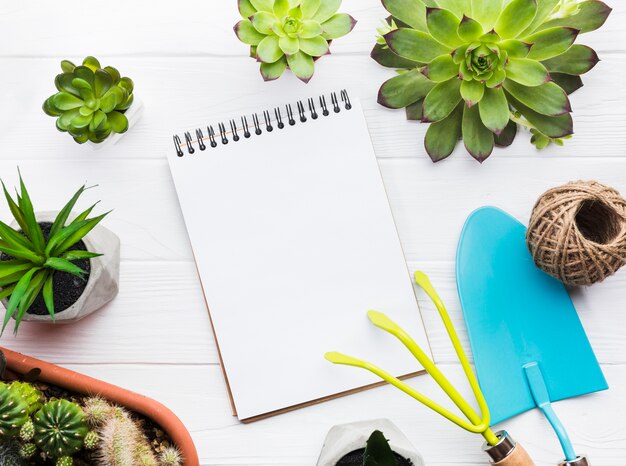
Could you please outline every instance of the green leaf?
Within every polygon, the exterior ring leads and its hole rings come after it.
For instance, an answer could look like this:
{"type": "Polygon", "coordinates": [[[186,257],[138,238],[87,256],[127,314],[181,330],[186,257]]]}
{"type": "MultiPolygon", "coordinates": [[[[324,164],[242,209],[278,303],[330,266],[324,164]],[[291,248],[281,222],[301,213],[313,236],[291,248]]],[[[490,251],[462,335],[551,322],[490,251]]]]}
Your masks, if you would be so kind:
{"type": "MultiPolygon", "coordinates": [[[[466,16],[464,16],[461,21],[459,25],[457,33],[460,38],[466,42],[474,42],[485,33],[480,23],[473,19],[466,16]]],[[[489,3],[484,1],[483,1],[483,3],[489,3]]]]}
{"type": "Polygon", "coordinates": [[[287,57],[287,62],[289,67],[294,74],[303,82],[308,83],[312,77],[314,73],[314,62],[312,57],[306,54],[302,50],[297,53],[287,57]]]}
{"type": "Polygon", "coordinates": [[[319,9],[321,5],[321,0],[302,0],[300,3],[300,7],[302,11],[302,15],[304,19],[312,18],[319,9]]]}
{"type": "Polygon", "coordinates": [[[15,249],[11,248],[4,242],[0,242],[0,252],[15,258],[29,261],[35,264],[39,264],[43,262],[43,258],[37,254],[28,250],[24,249],[15,249]]]}
{"type": "Polygon", "coordinates": [[[478,106],[469,107],[465,105],[462,126],[462,135],[466,149],[475,159],[481,163],[489,157],[493,151],[494,145],[494,134],[482,123],[479,112],[478,106]]]}
{"type": "Polygon", "coordinates": [[[506,51],[509,57],[518,58],[523,58],[527,57],[530,51],[533,46],[532,43],[529,43],[514,39],[509,39],[503,41],[498,44],[500,50],[506,51]]]}
{"type": "Polygon", "coordinates": [[[405,109],[406,116],[407,120],[412,121],[421,121],[423,117],[423,99],[411,104],[407,105],[405,109]]]}
{"type": "Polygon", "coordinates": [[[537,12],[537,4],[535,0],[512,0],[504,9],[500,15],[495,25],[495,29],[502,39],[506,39],[515,38],[531,24],[537,12]]]}
{"type": "Polygon", "coordinates": [[[503,88],[486,88],[485,93],[479,104],[479,114],[482,122],[489,130],[496,134],[500,134],[507,125],[510,119],[510,112],[508,102],[505,94],[503,88]]]}
{"type": "Polygon", "coordinates": [[[486,85],[489,88],[494,88],[501,85],[504,81],[506,78],[506,74],[505,70],[501,69],[499,69],[494,71],[492,77],[487,80],[486,85]]]}
{"type": "Polygon", "coordinates": [[[87,56],[83,61],[83,65],[89,68],[93,71],[95,72],[96,70],[101,68],[100,62],[94,57],[92,56],[87,56]]]}
{"type": "Polygon", "coordinates": [[[490,30],[495,24],[502,10],[503,0],[471,0],[472,11],[472,15],[486,30],[490,30]]]}
{"type": "Polygon", "coordinates": [[[14,218],[19,225],[23,232],[28,236],[28,226],[25,220],[24,216],[19,207],[15,202],[8,192],[5,185],[3,181],[0,180],[2,185],[5,197],[9,206],[11,212],[14,218]]]}
{"type": "Polygon", "coordinates": [[[388,441],[382,432],[376,430],[371,434],[366,443],[366,447],[363,456],[363,466],[395,466],[396,462],[394,453],[390,446],[388,441]]]}
{"type": "Polygon", "coordinates": [[[105,113],[101,110],[97,110],[93,115],[92,119],[89,125],[89,131],[94,132],[101,130],[107,122],[107,117],[105,113]]]}
{"type": "MultiPolygon", "coordinates": [[[[300,38],[312,38],[320,35],[323,33],[323,29],[321,25],[315,21],[311,20],[306,20],[302,22],[302,29],[298,36],[300,38]]],[[[328,22],[329,24],[329,34],[332,30],[338,24],[329,23],[332,19],[328,22]]],[[[330,40],[331,33],[328,37],[325,33],[323,38],[330,40]]],[[[340,25],[335,32],[339,33],[340,25]]],[[[337,20],[338,23],[342,21],[337,20]]]]}
{"type": "Polygon", "coordinates": [[[15,284],[19,281],[24,274],[26,272],[18,272],[3,278],[0,278],[0,287],[4,287],[15,284]]]}
{"type": "Polygon", "coordinates": [[[61,68],[64,73],[72,73],[74,70],[76,66],[75,64],[68,60],[62,60],[61,63],[61,68]]]}
{"type": "Polygon", "coordinates": [[[272,34],[272,29],[276,20],[274,14],[264,11],[260,11],[252,16],[250,20],[254,28],[261,34],[266,36],[272,34]]]}
{"type": "Polygon", "coordinates": [[[45,247],[45,242],[43,234],[35,216],[33,206],[30,198],[20,173],[19,177],[20,181],[21,196],[18,197],[18,205],[24,217],[24,220],[27,226],[27,235],[35,247],[37,252],[43,252],[45,247]]]}
{"type": "Polygon", "coordinates": [[[441,82],[446,81],[458,75],[459,73],[459,66],[453,62],[452,55],[443,55],[438,57],[422,70],[422,73],[429,79],[434,82],[441,82]]]}
{"type": "Polygon", "coordinates": [[[498,147],[506,147],[510,146],[513,142],[517,134],[518,126],[514,121],[510,120],[505,128],[499,135],[495,135],[494,138],[495,145],[498,147]]]}
{"type": "Polygon", "coordinates": [[[536,30],[538,26],[544,23],[544,22],[553,11],[558,4],[562,0],[537,0],[537,12],[534,19],[531,23],[520,35],[522,37],[532,33],[536,30]]]}
{"type": "Polygon", "coordinates": [[[33,268],[23,275],[22,277],[16,285],[12,293],[7,306],[2,328],[0,335],[4,332],[9,321],[16,311],[19,304],[27,290],[34,274],[40,270],[40,268],[33,268]]]}
{"type": "Polygon", "coordinates": [[[403,73],[402,73],[386,81],[381,87],[378,94],[378,103],[388,108],[402,108],[423,99],[435,85],[430,81],[421,73],[419,69],[414,69],[403,73]]]}
{"type": "Polygon", "coordinates": [[[399,69],[412,69],[421,65],[421,63],[417,62],[401,57],[393,52],[385,45],[379,44],[375,44],[370,55],[376,62],[385,67],[399,69]]]}
{"type": "Polygon", "coordinates": [[[426,5],[420,0],[382,0],[383,5],[388,12],[395,18],[413,28],[423,32],[427,32],[426,17],[426,5]]]}
{"type": "Polygon", "coordinates": [[[342,0],[325,0],[321,2],[321,3],[319,8],[311,19],[312,19],[320,23],[320,24],[325,22],[335,14],[339,8],[342,0]]]}
{"type": "Polygon", "coordinates": [[[246,19],[238,22],[234,27],[234,31],[240,41],[246,44],[251,45],[258,45],[265,37],[265,35],[257,31],[250,21],[246,19]]]}
{"type": "Polygon", "coordinates": [[[2,290],[0,292],[0,300],[1,300],[5,299],[11,295],[15,287],[15,285],[11,285],[13,286],[3,287],[2,290]]]}
{"type": "Polygon", "coordinates": [[[82,128],[86,128],[90,123],[92,119],[92,115],[86,115],[77,114],[71,121],[71,126],[72,126],[77,129],[82,128]]]}
{"type": "Polygon", "coordinates": [[[46,249],[48,254],[52,256],[56,256],[66,251],[73,246],[90,232],[109,212],[96,217],[71,224],[62,230],[54,240],[50,240],[46,249]]]}
{"type": "Polygon", "coordinates": [[[71,261],[94,258],[102,256],[103,254],[88,251],[80,250],[70,250],[61,255],[61,258],[71,261]]]}
{"type": "Polygon", "coordinates": [[[112,131],[119,133],[123,133],[127,131],[129,123],[125,115],[117,111],[113,111],[107,114],[107,120],[111,127],[112,131]]]}
{"type": "Polygon", "coordinates": [[[425,137],[425,148],[430,157],[433,162],[437,162],[446,158],[453,152],[461,136],[462,132],[463,105],[461,102],[448,117],[440,121],[430,124],[425,137]]]}
{"type": "Polygon", "coordinates": [[[538,86],[549,81],[550,77],[548,71],[545,66],[538,61],[526,58],[516,58],[510,57],[506,69],[506,74],[507,78],[525,86],[532,87],[538,86]]]}
{"type": "Polygon", "coordinates": [[[557,56],[567,51],[577,38],[579,31],[573,28],[561,27],[557,27],[541,31],[525,38],[525,41],[533,44],[527,58],[538,60],[543,60],[557,56]]]}
{"type": "Polygon", "coordinates": [[[591,32],[601,27],[606,21],[612,10],[609,6],[602,2],[597,0],[582,1],[578,6],[579,10],[577,14],[563,18],[560,18],[548,21],[538,26],[537,30],[542,30],[560,26],[569,27],[576,29],[583,33],[591,32]]]}
{"type": "Polygon", "coordinates": [[[73,86],[72,82],[74,78],[73,73],[63,73],[55,76],[55,87],[60,91],[69,93],[77,97],[80,97],[80,92],[79,94],[78,89],[73,86]]]}
{"type": "Polygon", "coordinates": [[[356,20],[350,15],[341,13],[342,14],[335,14],[321,25],[323,32],[323,37],[328,40],[339,38],[344,36],[351,32],[356,24],[356,20]]]}
{"type": "Polygon", "coordinates": [[[273,63],[261,63],[260,70],[262,76],[265,81],[271,81],[279,78],[284,72],[287,67],[287,60],[284,56],[277,61],[273,63]]]}
{"type": "Polygon", "coordinates": [[[544,115],[552,116],[561,115],[572,111],[569,100],[565,92],[559,86],[552,82],[550,82],[534,87],[527,87],[508,79],[504,83],[505,89],[514,97],[522,103],[535,111],[544,115]]]}
{"type": "Polygon", "coordinates": [[[115,68],[110,66],[108,66],[103,69],[106,71],[111,75],[113,81],[113,85],[118,83],[120,79],[120,75],[119,71],[115,68]]]}
{"type": "Polygon", "coordinates": [[[238,0],[238,9],[241,16],[246,19],[255,14],[257,10],[256,9],[249,0],[238,0]]]}
{"type": "Polygon", "coordinates": [[[250,2],[254,7],[257,11],[264,11],[273,13],[273,8],[274,0],[250,0],[250,2]]]}
{"type": "Polygon", "coordinates": [[[384,37],[387,44],[393,52],[407,59],[423,63],[428,63],[437,57],[451,52],[451,49],[441,44],[435,40],[427,33],[411,29],[401,28],[385,35],[384,37]]]}
{"type": "Polygon", "coordinates": [[[327,40],[320,36],[308,39],[299,39],[299,46],[301,51],[308,55],[314,57],[318,57],[324,55],[328,53],[329,47],[327,40]]]}
{"type": "Polygon", "coordinates": [[[51,257],[45,262],[45,266],[59,271],[66,272],[79,277],[83,277],[86,272],[82,269],[71,262],[65,259],[58,257],[51,257]]]}
{"type": "Polygon", "coordinates": [[[446,45],[451,48],[455,48],[464,44],[464,42],[459,36],[457,32],[460,25],[460,21],[454,14],[447,10],[439,8],[427,8],[427,24],[428,30],[434,39],[440,43],[446,45]]]}
{"type": "Polygon", "coordinates": [[[460,92],[462,97],[468,106],[473,106],[481,101],[484,95],[485,89],[485,84],[479,81],[473,80],[468,81],[462,81],[460,92]]]}
{"type": "Polygon", "coordinates": [[[593,69],[599,61],[598,56],[594,50],[587,46],[578,44],[575,44],[563,54],[542,62],[550,72],[558,72],[573,75],[581,75],[593,69]]]}
{"type": "Polygon", "coordinates": [[[61,210],[57,216],[52,226],[49,234],[49,238],[52,238],[58,231],[64,227],[67,220],[78,199],[86,189],[85,185],[84,185],[78,189],[78,190],[68,202],[61,210]]]}
{"type": "Polygon", "coordinates": [[[7,243],[10,248],[21,250],[31,251],[34,249],[34,245],[22,234],[16,231],[8,225],[0,221],[0,237],[3,241],[7,243]]]}
{"type": "Polygon", "coordinates": [[[84,221],[90,214],[95,207],[100,201],[98,201],[77,216],[71,223],[72,224],[78,223],[84,221]]]}
{"type": "Polygon", "coordinates": [[[445,82],[438,83],[427,95],[424,101],[424,122],[434,122],[442,120],[450,114],[456,107],[461,100],[461,96],[460,89],[462,81],[457,78],[453,78],[445,82]]]}
{"type": "Polygon", "coordinates": [[[584,86],[582,80],[579,76],[559,73],[551,73],[551,77],[554,82],[560,87],[569,95],[584,86]]]}
{"type": "Polygon", "coordinates": [[[509,101],[517,111],[518,111],[534,126],[547,136],[553,138],[559,138],[568,136],[573,134],[573,120],[571,114],[567,113],[557,116],[547,116],[536,112],[523,104],[509,94],[508,97],[509,101]]]}
{"type": "Polygon", "coordinates": [[[63,111],[69,110],[73,109],[78,108],[84,104],[82,99],[71,94],[66,92],[60,92],[51,97],[51,104],[55,110],[56,109],[63,111]]]}
{"type": "Polygon", "coordinates": [[[33,267],[32,263],[28,261],[18,260],[2,260],[0,263],[0,278],[6,278],[10,276],[29,269],[33,267]]]}
{"type": "Polygon", "coordinates": [[[85,66],[77,66],[74,70],[75,77],[84,80],[88,84],[90,88],[93,88],[95,84],[95,76],[93,71],[89,68],[85,66]]]}
{"type": "Polygon", "coordinates": [[[44,302],[49,313],[53,321],[55,320],[54,300],[53,291],[53,278],[54,274],[50,273],[47,278],[43,286],[42,294],[43,296],[44,302]]]}
{"type": "Polygon", "coordinates": [[[112,85],[113,81],[111,75],[107,72],[100,69],[95,72],[95,85],[94,89],[96,97],[100,97],[104,95],[112,85]]]}
{"type": "Polygon", "coordinates": [[[299,39],[294,37],[294,38],[287,36],[279,37],[279,46],[284,54],[289,55],[299,52],[299,39]]]}
{"type": "Polygon", "coordinates": [[[279,46],[279,40],[277,36],[266,36],[260,43],[257,48],[257,55],[260,61],[264,63],[273,63],[279,60],[284,54],[279,46]]]}
{"type": "Polygon", "coordinates": [[[18,311],[15,317],[15,321],[14,334],[17,334],[21,322],[24,315],[32,305],[34,301],[41,291],[48,273],[46,270],[39,270],[33,277],[18,306],[18,311]]]}
{"type": "Polygon", "coordinates": [[[276,17],[281,19],[288,15],[290,8],[290,4],[289,0],[274,0],[273,12],[276,17]]]}

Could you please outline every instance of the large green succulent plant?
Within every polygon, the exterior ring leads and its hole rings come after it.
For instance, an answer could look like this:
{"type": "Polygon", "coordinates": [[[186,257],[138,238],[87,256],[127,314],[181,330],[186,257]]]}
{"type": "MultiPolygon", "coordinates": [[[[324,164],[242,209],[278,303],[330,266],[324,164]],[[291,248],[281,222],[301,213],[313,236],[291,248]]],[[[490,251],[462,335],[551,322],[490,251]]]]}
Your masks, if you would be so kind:
{"type": "Polygon", "coordinates": [[[124,133],[128,128],[128,120],[124,114],[133,103],[133,82],[130,78],[121,76],[117,69],[109,66],[102,68],[98,60],[93,57],[86,57],[81,66],[76,66],[72,62],[65,60],[60,63],[63,73],[56,76],[55,82],[58,92],[47,99],[43,105],[43,109],[46,114],[57,117],[56,126],[61,132],[68,132],[78,144],[90,141],[94,143],[101,143],[112,133],[124,133]]]}
{"type": "Polygon", "coordinates": [[[74,246],[97,225],[108,213],[88,219],[95,205],[82,212],[73,221],[67,221],[78,199],[87,188],[83,185],[61,210],[46,235],[37,221],[29,194],[20,175],[20,190],[15,201],[1,182],[10,211],[19,226],[19,231],[0,221],[0,252],[5,256],[0,262],[0,299],[9,299],[2,327],[3,332],[12,316],[15,318],[15,332],[17,333],[22,318],[40,294],[50,315],[55,317],[54,280],[56,271],[65,272],[83,278],[86,272],[73,262],[97,257],[102,255],[91,251],[76,250],[74,246]]]}
{"type": "Polygon", "coordinates": [[[238,39],[251,46],[250,55],[261,63],[261,74],[266,81],[278,79],[288,67],[301,81],[308,82],[314,74],[314,59],[329,53],[330,41],[348,34],[357,22],[349,14],[336,13],[341,4],[341,0],[238,0],[239,10],[244,19],[235,25],[234,29],[238,39]]]}
{"type": "Polygon", "coordinates": [[[492,153],[494,146],[508,146],[514,141],[519,124],[533,133],[532,141],[539,148],[573,135],[573,123],[568,95],[582,86],[581,75],[593,68],[599,59],[590,47],[573,43],[579,34],[595,30],[603,25],[612,10],[599,0],[572,0],[382,0],[383,5],[391,14],[371,55],[381,65],[398,69],[400,74],[384,83],[379,91],[379,103],[390,108],[406,108],[407,118],[430,123],[425,139],[426,150],[434,162],[442,160],[452,153],[459,139],[463,139],[467,150],[476,159],[482,162],[492,153]]]}

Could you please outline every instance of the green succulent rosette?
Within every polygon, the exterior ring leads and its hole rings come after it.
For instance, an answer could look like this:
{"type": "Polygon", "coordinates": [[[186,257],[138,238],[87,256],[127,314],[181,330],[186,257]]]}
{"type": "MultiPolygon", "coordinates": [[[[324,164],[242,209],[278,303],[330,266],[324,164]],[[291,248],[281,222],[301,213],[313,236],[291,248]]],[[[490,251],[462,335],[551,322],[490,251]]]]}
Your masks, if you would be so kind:
{"type": "Polygon", "coordinates": [[[87,57],[79,67],[67,60],[60,62],[63,73],[56,76],[55,83],[58,92],[47,99],[43,105],[44,112],[51,116],[57,117],[56,124],[58,131],[67,132],[79,143],[90,141],[94,143],[101,143],[112,133],[125,133],[128,128],[128,121],[125,114],[132,104],[134,98],[133,94],[134,84],[130,78],[121,76],[117,69],[109,66],[102,68],[98,60],[93,57],[87,57]]]}
{"type": "Polygon", "coordinates": [[[239,12],[244,19],[235,25],[234,30],[238,38],[244,43],[250,45],[250,55],[261,63],[260,69],[263,79],[267,81],[278,79],[288,67],[299,79],[306,83],[311,79],[314,73],[314,60],[329,53],[330,42],[347,34],[354,28],[356,21],[349,14],[337,13],[342,0],[238,0],[239,12]]]}
{"type": "Polygon", "coordinates": [[[406,108],[407,119],[431,123],[425,136],[425,147],[432,160],[436,162],[448,157],[462,138],[468,152],[480,163],[490,156],[495,146],[505,147],[512,143],[520,126],[527,128],[532,135],[531,141],[540,149],[554,142],[559,145],[573,134],[573,123],[568,95],[582,87],[581,75],[592,69],[600,59],[592,48],[574,43],[579,35],[602,27],[612,9],[599,0],[399,0],[381,0],[391,15],[379,31],[381,35],[370,56],[381,65],[397,69],[399,74],[384,83],[379,92],[378,103],[390,108],[406,108]]]}

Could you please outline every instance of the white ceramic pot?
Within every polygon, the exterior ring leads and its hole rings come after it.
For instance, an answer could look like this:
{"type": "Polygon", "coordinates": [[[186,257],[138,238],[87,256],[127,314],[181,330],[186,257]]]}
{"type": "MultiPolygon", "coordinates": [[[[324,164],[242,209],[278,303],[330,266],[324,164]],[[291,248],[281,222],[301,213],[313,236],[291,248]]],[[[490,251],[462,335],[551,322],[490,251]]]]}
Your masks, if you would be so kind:
{"type": "MultiPolygon", "coordinates": [[[[99,309],[114,298],[119,292],[120,244],[120,240],[115,234],[100,224],[95,227],[82,239],[89,251],[100,253],[104,255],[90,259],[90,273],[86,287],[78,300],[68,308],[56,314],[54,323],[71,323],[79,320],[89,315],[99,309]]],[[[34,315],[27,312],[23,317],[23,321],[53,322],[49,315],[34,315]]],[[[35,214],[38,222],[53,222],[58,212],[41,212],[35,214]]],[[[14,222],[11,226],[17,230],[18,225],[14,222]]],[[[7,300],[2,301],[6,309],[7,300]]],[[[76,216],[72,214],[70,220],[76,216]]]]}
{"type": "Polygon", "coordinates": [[[336,466],[338,461],[350,452],[365,448],[367,440],[375,430],[381,431],[388,440],[393,451],[412,462],[416,466],[424,466],[423,459],[404,434],[389,419],[377,419],[334,426],[327,435],[316,466],[336,466]]]}
{"type": "Polygon", "coordinates": [[[139,119],[143,111],[143,102],[135,96],[132,104],[124,114],[129,122],[128,130],[123,133],[111,133],[102,143],[94,143],[88,140],[86,144],[94,150],[98,150],[108,146],[111,146],[115,144],[125,135],[129,132],[139,119]]]}

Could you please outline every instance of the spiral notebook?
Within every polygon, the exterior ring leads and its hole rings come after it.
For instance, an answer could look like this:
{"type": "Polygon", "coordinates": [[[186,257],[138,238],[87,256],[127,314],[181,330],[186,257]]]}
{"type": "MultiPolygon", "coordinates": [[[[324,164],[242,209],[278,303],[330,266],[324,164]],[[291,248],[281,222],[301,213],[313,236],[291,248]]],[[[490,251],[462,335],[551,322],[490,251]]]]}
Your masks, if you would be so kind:
{"type": "Polygon", "coordinates": [[[214,331],[234,413],[245,423],[378,384],[373,375],[349,368],[334,366],[323,358],[325,351],[338,350],[373,361],[399,377],[417,374],[423,369],[404,351],[401,344],[369,323],[365,313],[370,309],[384,311],[406,328],[427,352],[429,347],[421,316],[359,100],[342,91],[297,101],[200,127],[175,136],[168,157],[214,331]]]}

